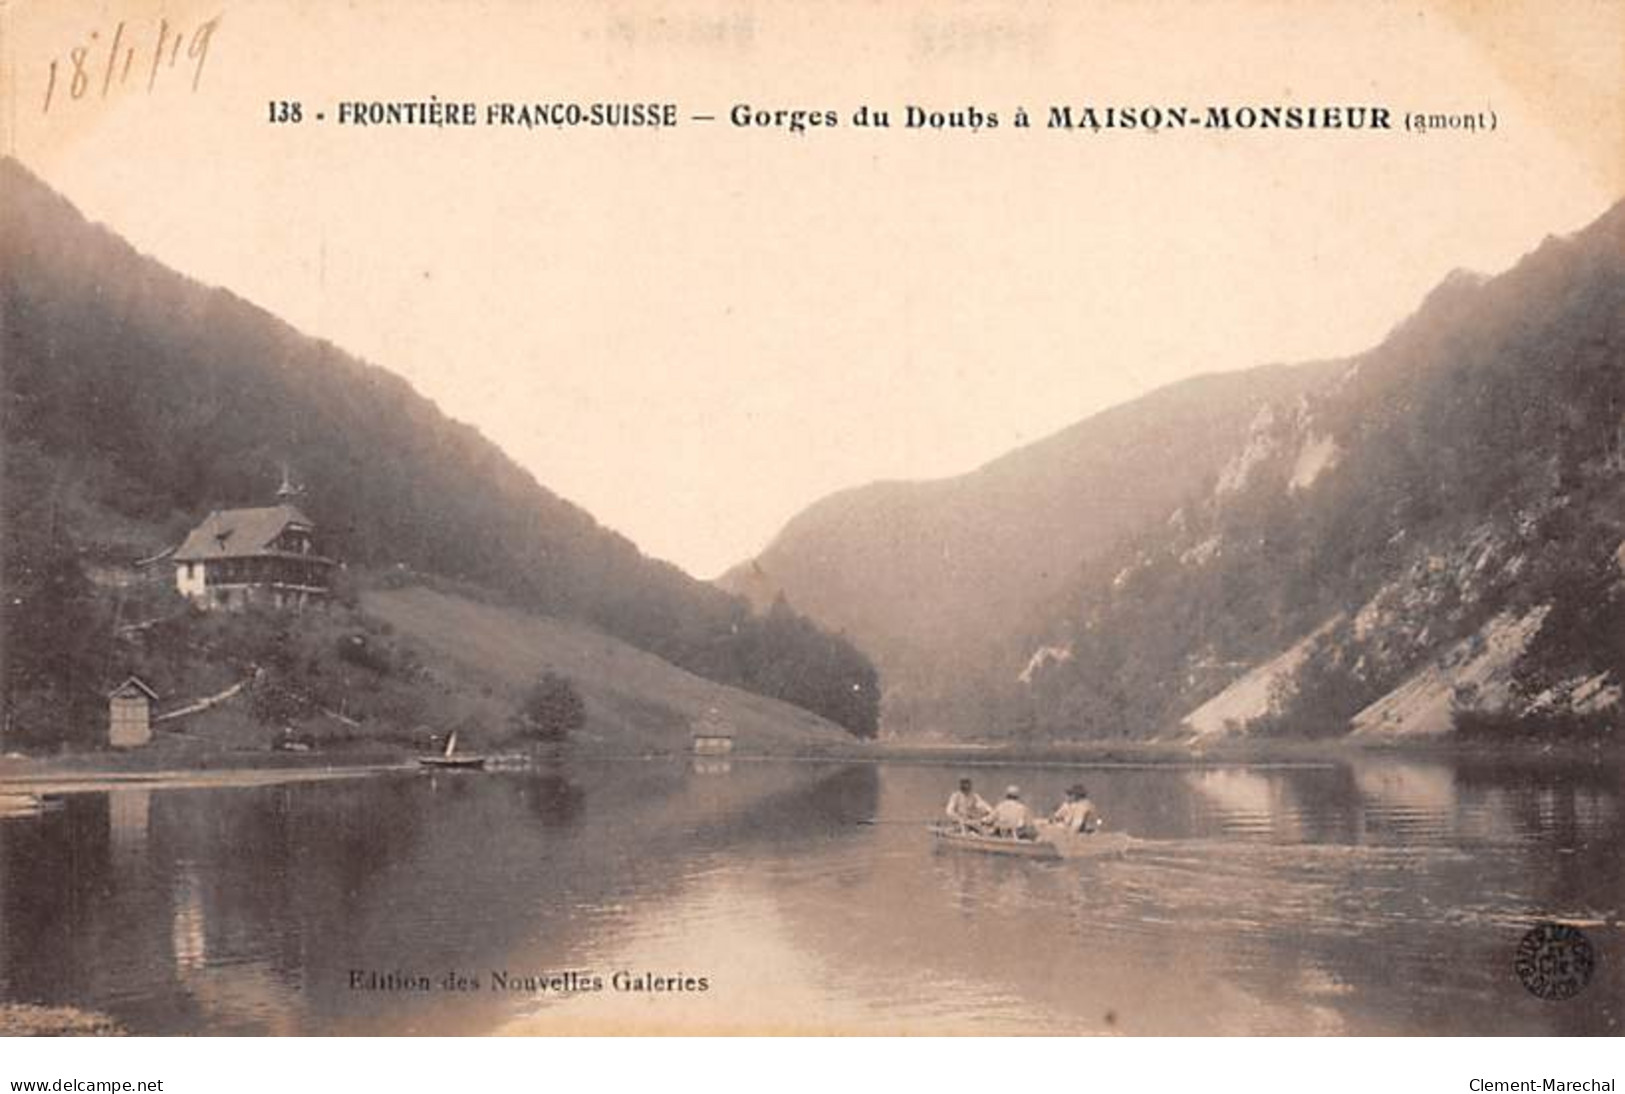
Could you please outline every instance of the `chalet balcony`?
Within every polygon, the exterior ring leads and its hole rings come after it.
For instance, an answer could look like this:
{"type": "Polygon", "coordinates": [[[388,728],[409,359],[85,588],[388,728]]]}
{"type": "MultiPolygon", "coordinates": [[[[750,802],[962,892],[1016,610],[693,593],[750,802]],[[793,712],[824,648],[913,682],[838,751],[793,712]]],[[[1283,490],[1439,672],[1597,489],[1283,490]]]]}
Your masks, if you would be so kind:
{"type": "Polygon", "coordinates": [[[255,586],[278,587],[310,592],[326,592],[330,587],[333,562],[318,556],[292,555],[221,559],[207,563],[204,575],[206,585],[210,587],[233,586],[255,586]]]}

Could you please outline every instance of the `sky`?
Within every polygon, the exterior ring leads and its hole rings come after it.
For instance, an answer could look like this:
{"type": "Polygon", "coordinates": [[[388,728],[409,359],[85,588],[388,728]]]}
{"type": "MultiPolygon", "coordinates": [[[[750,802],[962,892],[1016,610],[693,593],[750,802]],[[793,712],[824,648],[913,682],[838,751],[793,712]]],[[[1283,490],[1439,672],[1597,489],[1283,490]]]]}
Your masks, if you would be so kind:
{"type": "Polygon", "coordinates": [[[253,301],[305,331],[402,375],[454,417],[472,423],[542,482],[658,556],[705,578],[753,555],[797,512],[827,493],[875,480],[955,475],[1112,405],[1192,374],[1351,354],[1374,344],[1453,268],[1502,271],[1550,234],[1579,230],[1625,194],[1625,1],[1454,3],[803,3],[557,3],[12,0],[0,6],[0,144],[81,208],[163,263],[253,301]],[[1494,132],[1068,132],[1044,129],[1048,107],[1250,104],[1383,104],[1396,113],[1495,113],[1494,132]],[[340,101],[427,100],[676,103],[682,123],[671,131],[337,126],[340,101]],[[800,133],[730,123],[732,108],[836,110],[841,124],[800,133]],[[905,104],[998,113],[999,129],[919,131],[901,125],[905,104]],[[851,112],[865,104],[892,112],[889,130],[852,127],[851,112]],[[184,43],[173,67],[149,62],[161,28],[184,43]],[[300,102],[301,125],[269,122],[270,101],[300,102]],[[72,97],[73,49],[87,46],[80,98],[72,97]],[[113,38],[140,59],[106,68],[113,38]],[[1011,125],[1017,105],[1034,115],[1031,130],[1011,125]]]}

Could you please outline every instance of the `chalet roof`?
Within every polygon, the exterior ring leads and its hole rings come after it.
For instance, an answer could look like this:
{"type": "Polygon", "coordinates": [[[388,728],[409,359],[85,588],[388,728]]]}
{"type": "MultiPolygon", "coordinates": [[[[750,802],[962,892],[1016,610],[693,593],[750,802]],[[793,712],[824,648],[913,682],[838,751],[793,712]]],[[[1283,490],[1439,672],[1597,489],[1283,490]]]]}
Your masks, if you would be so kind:
{"type": "Polygon", "coordinates": [[[284,504],[266,507],[212,511],[186,538],[174,554],[174,559],[179,562],[279,554],[270,545],[289,525],[298,525],[308,530],[314,527],[314,523],[295,506],[284,504]]]}
{"type": "Polygon", "coordinates": [[[131,675],[108,693],[108,698],[125,697],[130,697],[137,691],[145,694],[151,701],[157,701],[159,697],[156,692],[138,677],[131,675]]]}

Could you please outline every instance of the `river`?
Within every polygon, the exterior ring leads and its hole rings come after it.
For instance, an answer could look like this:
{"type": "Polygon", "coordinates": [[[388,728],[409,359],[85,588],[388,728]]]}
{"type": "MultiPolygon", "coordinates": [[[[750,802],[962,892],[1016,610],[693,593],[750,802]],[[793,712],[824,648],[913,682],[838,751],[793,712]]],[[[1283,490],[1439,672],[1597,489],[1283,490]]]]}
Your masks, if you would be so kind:
{"type": "Polygon", "coordinates": [[[1019,782],[1028,800],[1047,807],[1080,777],[1112,827],[1136,837],[1122,858],[1046,863],[934,848],[921,823],[938,812],[961,769],[928,764],[818,764],[743,760],[579,762],[526,772],[377,774],[342,780],[212,788],[125,787],[67,795],[60,810],[0,820],[0,999],[105,1011],[137,1034],[336,1034],[626,1032],[839,1032],[1142,1034],[1619,1034],[1621,1028],[1622,817],[1618,766],[1534,758],[1450,759],[1357,755],[1321,763],[969,768],[987,797],[1019,782]],[[1542,919],[1580,925],[1601,960],[1588,986],[1567,1001],[1536,998],[1513,971],[1519,939],[1542,919]]]}

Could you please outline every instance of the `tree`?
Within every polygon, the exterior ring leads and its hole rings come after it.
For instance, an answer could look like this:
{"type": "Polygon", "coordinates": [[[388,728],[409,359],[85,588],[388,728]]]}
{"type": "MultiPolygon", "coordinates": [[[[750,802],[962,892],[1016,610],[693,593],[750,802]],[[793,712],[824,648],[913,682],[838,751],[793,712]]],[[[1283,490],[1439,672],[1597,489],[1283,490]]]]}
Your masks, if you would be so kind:
{"type": "Polygon", "coordinates": [[[585,703],[573,683],[568,677],[549,671],[544,673],[522,698],[516,719],[519,732],[524,736],[546,742],[558,742],[585,725],[586,717],[585,703]]]}
{"type": "Polygon", "coordinates": [[[61,516],[51,467],[32,445],[14,443],[9,421],[0,430],[4,438],[5,489],[0,491],[0,621],[0,751],[21,744],[44,746],[90,742],[106,724],[105,697],[113,641],[112,626],[81,566],[78,547],[61,516]]]}
{"type": "Polygon", "coordinates": [[[249,690],[250,709],[256,721],[273,726],[286,726],[313,716],[320,709],[312,694],[295,672],[279,667],[258,670],[249,690]]]}

